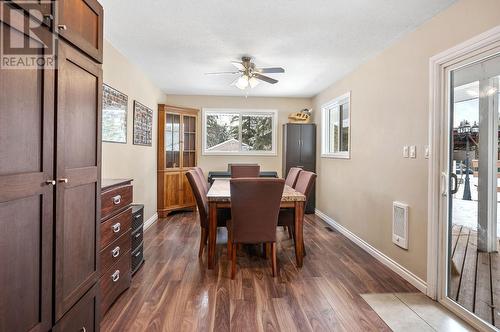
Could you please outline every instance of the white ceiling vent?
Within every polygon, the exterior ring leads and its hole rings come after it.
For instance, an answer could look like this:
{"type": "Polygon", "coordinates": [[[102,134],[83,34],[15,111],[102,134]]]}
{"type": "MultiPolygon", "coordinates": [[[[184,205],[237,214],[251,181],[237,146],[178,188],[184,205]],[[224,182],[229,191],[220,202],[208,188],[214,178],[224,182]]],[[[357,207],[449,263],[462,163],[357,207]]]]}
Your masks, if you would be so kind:
{"type": "Polygon", "coordinates": [[[393,202],[393,209],[392,238],[392,242],[404,249],[408,249],[408,211],[409,207],[407,204],[399,202],[393,202]]]}

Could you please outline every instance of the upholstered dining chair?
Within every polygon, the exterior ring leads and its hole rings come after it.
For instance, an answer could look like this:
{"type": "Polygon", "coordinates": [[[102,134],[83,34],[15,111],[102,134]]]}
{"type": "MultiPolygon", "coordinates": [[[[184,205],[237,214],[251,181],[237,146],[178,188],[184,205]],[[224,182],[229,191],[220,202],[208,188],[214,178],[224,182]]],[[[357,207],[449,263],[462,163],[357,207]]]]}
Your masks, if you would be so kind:
{"type": "Polygon", "coordinates": [[[286,177],[285,184],[293,188],[294,188],[298,178],[299,174],[302,170],[302,169],[297,167],[293,167],[291,168],[290,168],[286,177]]]}
{"type": "Polygon", "coordinates": [[[209,187],[208,182],[205,178],[202,168],[197,166],[193,168],[196,172],[200,178],[202,182],[203,187],[206,195],[207,192],[208,194],[209,187]]]}
{"type": "MultiPolygon", "coordinates": [[[[208,202],[206,193],[205,193],[202,181],[203,181],[194,169],[186,172],[186,176],[190,185],[196,201],[198,209],[201,231],[200,244],[198,256],[201,257],[204,249],[206,245],[208,237],[208,217],[209,219],[208,210],[208,202]]],[[[226,220],[218,217],[217,222],[217,226],[220,227],[226,226],[226,220]]]]}
{"type": "MultiPolygon", "coordinates": [[[[306,196],[305,206],[306,205],[315,182],[317,175],[312,172],[301,170],[299,173],[294,189],[306,196]]],[[[295,219],[294,210],[290,209],[281,209],[279,214],[278,225],[287,227],[295,242],[295,219]]],[[[304,247],[304,253],[305,251],[305,245],[304,247]]]]}
{"type": "Polygon", "coordinates": [[[258,165],[238,165],[234,164],[230,166],[231,176],[231,178],[255,178],[259,177],[260,173],[260,166],[258,165]]]}
{"type": "Polygon", "coordinates": [[[276,230],[281,200],[285,182],[283,179],[268,178],[241,178],[241,179],[230,179],[231,203],[231,218],[227,224],[229,236],[228,243],[228,257],[231,257],[232,262],[231,269],[231,278],[234,279],[236,272],[236,258],[237,244],[252,244],[265,243],[267,248],[271,247],[272,273],[273,277],[277,276],[276,245],[276,230]]]}

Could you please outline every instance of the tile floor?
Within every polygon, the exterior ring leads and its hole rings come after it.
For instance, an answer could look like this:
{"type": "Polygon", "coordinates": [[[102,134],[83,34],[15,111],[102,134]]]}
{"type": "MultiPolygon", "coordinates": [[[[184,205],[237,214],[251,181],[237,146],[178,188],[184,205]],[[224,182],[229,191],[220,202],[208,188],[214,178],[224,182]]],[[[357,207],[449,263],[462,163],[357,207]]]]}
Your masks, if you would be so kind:
{"type": "Polygon", "coordinates": [[[464,331],[474,331],[473,328],[439,304],[421,293],[386,293],[382,294],[361,294],[364,299],[394,332],[411,332],[416,331],[421,332],[430,331],[451,331],[455,332],[464,331]]]}

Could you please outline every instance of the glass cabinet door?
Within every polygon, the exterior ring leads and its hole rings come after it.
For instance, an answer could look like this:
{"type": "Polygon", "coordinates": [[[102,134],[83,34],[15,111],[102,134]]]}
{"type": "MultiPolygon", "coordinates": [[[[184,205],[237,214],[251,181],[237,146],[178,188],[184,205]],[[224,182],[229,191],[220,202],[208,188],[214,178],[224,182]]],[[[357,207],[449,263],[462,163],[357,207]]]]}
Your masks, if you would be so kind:
{"type": "Polygon", "coordinates": [[[180,128],[180,122],[181,118],[179,114],[166,113],[165,120],[165,137],[164,141],[165,147],[165,168],[176,168],[180,167],[180,137],[181,133],[180,128]]]}
{"type": "Polygon", "coordinates": [[[196,166],[196,117],[192,116],[187,116],[187,115],[183,117],[183,128],[184,134],[183,132],[184,137],[183,146],[183,167],[192,167],[196,166]]]}

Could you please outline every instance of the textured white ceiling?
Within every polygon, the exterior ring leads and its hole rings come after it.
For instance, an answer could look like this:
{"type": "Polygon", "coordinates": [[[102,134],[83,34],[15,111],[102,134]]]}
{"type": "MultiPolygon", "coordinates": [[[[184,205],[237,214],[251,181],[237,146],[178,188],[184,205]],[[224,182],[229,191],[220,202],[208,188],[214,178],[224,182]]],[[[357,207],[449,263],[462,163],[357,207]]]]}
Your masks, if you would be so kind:
{"type": "Polygon", "coordinates": [[[242,91],[230,85],[233,76],[206,76],[206,72],[234,70],[229,61],[237,60],[243,55],[251,55],[258,66],[283,66],[287,73],[268,75],[280,80],[276,85],[262,83],[248,94],[255,96],[273,96],[308,97],[313,96],[382,50],[403,34],[412,30],[454,2],[453,0],[219,0],[101,0],[105,10],[105,35],[109,42],[136,64],[164,91],[171,94],[244,95],[242,91]]]}

